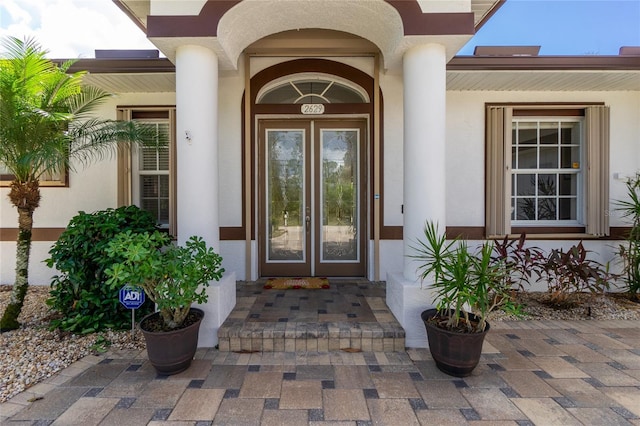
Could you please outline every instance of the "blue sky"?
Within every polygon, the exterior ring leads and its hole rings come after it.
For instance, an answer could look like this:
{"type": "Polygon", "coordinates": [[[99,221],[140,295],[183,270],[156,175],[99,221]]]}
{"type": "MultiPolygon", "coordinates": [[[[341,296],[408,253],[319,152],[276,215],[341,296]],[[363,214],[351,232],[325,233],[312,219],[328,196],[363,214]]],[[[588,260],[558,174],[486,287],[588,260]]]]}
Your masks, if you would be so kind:
{"type": "MultiPolygon", "coordinates": [[[[640,46],[640,0],[508,0],[493,17],[458,54],[471,55],[476,45],[541,45],[540,55],[616,55],[622,45],[640,46]]],[[[20,37],[33,36],[49,51],[49,57],[62,58],[93,57],[94,49],[149,49],[154,47],[137,27],[109,0],[0,0],[0,36],[11,35],[20,37]]]]}
{"type": "Polygon", "coordinates": [[[540,55],[617,55],[621,46],[640,46],[640,0],[508,0],[458,54],[463,55],[472,55],[475,45],[541,45],[540,55]]]}

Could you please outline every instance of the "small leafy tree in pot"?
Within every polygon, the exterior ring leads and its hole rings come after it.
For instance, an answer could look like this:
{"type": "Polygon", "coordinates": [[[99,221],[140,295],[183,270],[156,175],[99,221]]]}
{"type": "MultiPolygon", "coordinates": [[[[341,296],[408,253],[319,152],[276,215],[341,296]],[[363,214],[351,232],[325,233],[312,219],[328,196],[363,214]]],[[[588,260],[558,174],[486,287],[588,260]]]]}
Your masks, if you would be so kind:
{"type": "Polygon", "coordinates": [[[219,280],[225,271],[221,267],[222,257],[209,247],[201,237],[193,236],[189,238],[184,246],[173,245],[169,236],[161,231],[150,233],[133,233],[128,231],[119,234],[110,242],[107,251],[109,255],[123,260],[112,265],[106,272],[109,284],[140,286],[156,305],[163,321],[163,331],[169,331],[182,327],[189,313],[192,303],[207,303],[206,287],[213,280],[219,280]]]}

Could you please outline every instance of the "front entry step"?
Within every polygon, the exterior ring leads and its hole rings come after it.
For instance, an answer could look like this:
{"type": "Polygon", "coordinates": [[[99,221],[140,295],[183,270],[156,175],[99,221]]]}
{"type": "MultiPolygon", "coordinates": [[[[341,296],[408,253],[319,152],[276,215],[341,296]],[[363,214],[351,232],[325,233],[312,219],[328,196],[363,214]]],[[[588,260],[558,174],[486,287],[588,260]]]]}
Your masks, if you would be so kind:
{"type": "Polygon", "coordinates": [[[405,352],[405,332],[385,303],[385,283],[375,283],[364,280],[331,280],[331,288],[319,290],[283,290],[263,289],[263,282],[238,283],[236,307],[218,330],[219,350],[237,352],[320,352],[341,350],[399,352],[405,352]]]}

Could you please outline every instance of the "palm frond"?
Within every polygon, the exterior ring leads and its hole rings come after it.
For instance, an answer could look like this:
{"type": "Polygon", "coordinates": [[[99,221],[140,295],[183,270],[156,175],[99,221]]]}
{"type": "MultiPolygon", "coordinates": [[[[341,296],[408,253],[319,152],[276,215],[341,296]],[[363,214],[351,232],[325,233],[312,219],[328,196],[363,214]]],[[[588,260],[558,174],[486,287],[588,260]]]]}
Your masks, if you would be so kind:
{"type": "Polygon", "coordinates": [[[118,146],[128,147],[139,144],[157,147],[168,143],[168,135],[158,135],[156,129],[137,123],[98,119],[92,115],[102,103],[109,98],[110,94],[98,88],[83,85],[84,71],[69,73],[70,67],[76,61],[67,61],[59,65],[45,57],[46,53],[34,39],[21,40],[14,37],[8,37],[2,41],[7,55],[0,62],[0,162],[20,181],[36,179],[46,173],[57,172],[74,167],[72,160],[76,160],[82,165],[111,156],[116,152],[118,146]]]}
{"type": "Polygon", "coordinates": [[[122,121],[90,119],[77,123],[69,128],[68,135],[72,141],[69,148],[69,156],[84,166],[94,161],[112,157],[118,149],[124,147],[128,148],[136,144],[156,147],[166,144],[164,136],[158,135],[155,127],[142,125],[131,121],[122,121]]]}

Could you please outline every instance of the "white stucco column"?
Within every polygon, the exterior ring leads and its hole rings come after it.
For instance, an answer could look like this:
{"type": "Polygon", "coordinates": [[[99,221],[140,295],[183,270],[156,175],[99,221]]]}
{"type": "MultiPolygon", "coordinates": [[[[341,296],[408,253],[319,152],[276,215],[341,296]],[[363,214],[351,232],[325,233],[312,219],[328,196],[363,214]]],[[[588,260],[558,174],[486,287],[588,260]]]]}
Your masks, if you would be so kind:
{"type": "Polygon", "coordinates": [[[404,269],[402,273],[389,273],[387,277],[386,302],[392,312],[405,330],[405,342],[407,347],[427,347],[427,339],[425,328],[420,316],[421,312],[433,306],[433,295],[427,282],[421,283],[416,272],[417,263],[407,256],[412,254],[416,239],[422,237],[425,220],[438,222],[441,230],[445,228],[445,193],[446,79],[446,51],[444,46],[437,44],[426,44],[412,48],[405,53],[403,65],[404,79],[404,174],[403,179],[404,193],[403,237],[404,269]]]}
{"type": "MultiPolygon", "coordinates": [[[[178,243],[183,244],[192,235],[199,235],[220,254],[219,216],[218,115],[218,58],[214,52],[204,47],[192,45],[178,47],[176,54],[176,114],[177,188],[177,213],[178,243]]],[[[231,272],[226,274],[218,281],[212,281],[206,290],[208,302],[202,305],[195,305],[205,312],[205,316],[200,327],[198,343],[198,347],[214,347],[218,342],[217,331],[236,304],[236,282],[235,273],[231,272]]]]}
{"type": "Polygon", "coordinates": [[[416,263],[406,256],[411,254],[415,239],[423,235],[423,228],[426,220],[438,222],[441,230],[445,229],[445,147],[446,125],[446,51],[444,46],[439,44],[425,44],[413,48],[405,53],[403,65],[404,79],[404,213],[403,218],[404,278],[408,280],[417,280],[416,263]]]}
{"type": "Polygon", "coordinates": [[[182,244],[192,235],[199,235],[219,253],[220,248],[219,233],[218,190],[219,183],[218,168],[218,58],[214,52],[204,47],[193,45],[183,45],[176,50],[176,85],[177,183],[177,215],[178,243],[182,244]]]}

